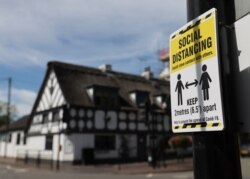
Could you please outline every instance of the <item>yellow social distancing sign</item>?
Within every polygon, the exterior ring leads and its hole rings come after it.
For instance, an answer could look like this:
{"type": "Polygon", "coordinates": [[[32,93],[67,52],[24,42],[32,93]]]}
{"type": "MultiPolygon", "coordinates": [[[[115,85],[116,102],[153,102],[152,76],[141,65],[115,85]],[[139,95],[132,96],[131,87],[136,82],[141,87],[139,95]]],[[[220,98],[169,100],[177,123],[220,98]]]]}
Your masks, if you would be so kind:
{"type": "Polygon", "coordinates": [[[174,133],[183,132],[219,131],[224,129],[224,122],[222,102],[221,98],[220,75],[219,66],[217,28],[217,20],[216,9],[211,9],[187,24],[175,32],[170,37],[170,79],[171,101],[172,129],[174,133]]]}

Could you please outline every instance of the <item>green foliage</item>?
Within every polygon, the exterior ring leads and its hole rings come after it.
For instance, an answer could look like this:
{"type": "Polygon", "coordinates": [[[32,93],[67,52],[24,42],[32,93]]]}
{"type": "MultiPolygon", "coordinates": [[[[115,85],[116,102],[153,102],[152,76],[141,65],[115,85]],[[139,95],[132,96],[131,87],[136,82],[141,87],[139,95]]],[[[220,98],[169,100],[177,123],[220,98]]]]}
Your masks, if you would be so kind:
{"type": "Polygon", "coordinates": [[[4,116],[0,116],[0,127],[6,124],[7,120],[7,116],[6,115],[4,116]]]}
{"type": "MultiPolygon", "coordinates": [[[[1,126],[5,125],[8,120],[7,113],[7,105],[8,107],[7,103],[0,101],[0,126],[1,126]]],[[[10,108],[10,117],[9,121],[10,120],[9,122],[13,121],[13,119],[15,119],[17,115],[17,110],[15,105],[11,105],[10,108]]]]}

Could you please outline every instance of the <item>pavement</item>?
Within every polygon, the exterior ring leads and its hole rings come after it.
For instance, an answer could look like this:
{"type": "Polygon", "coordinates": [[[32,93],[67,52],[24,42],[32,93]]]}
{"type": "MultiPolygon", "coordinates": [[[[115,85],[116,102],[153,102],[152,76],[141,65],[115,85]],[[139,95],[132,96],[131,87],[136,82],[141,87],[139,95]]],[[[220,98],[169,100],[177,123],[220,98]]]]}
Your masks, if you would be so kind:
{"type": "Polygon", "coordinates": [[[64,172],[58,172],[50,170],[25,169],[15,167],[7,166],[1,166],[0,164],[0,178],[9,179],[45,179],[43,178],[50,179],[91,179],[132,179],[130,178],[137,179],[146,179],[150,178],[155,179],[193,179],[193,174],[191,171],[187,172],[181,172],[173,173],[175,172],[165,173],[155,173],[139,174],[133,175],[129,174],[97,173],[90,173],[64,172]]]}
{"type": "MultiPolygon", "coordinates": [[[[14,159],[10,159],[0,158],[0,178],[9,179],[48,179],[87,179],[91,178],[94,179],[131,179],[131,177],[138,179],[145,179],[149,178],[156,179],[193,179],[192,162],[192,158],[186,159],[182,162],[175,160],[169,160],[166,167],[162,166],[154,170],[145,163],[137,163],[117,165],[106,165],[84,166],[74,166],[70,167],[62,166],[60,172],[43,167],[37,168],[34,164],[33,166],[29,165],[17,164],[14,159]]],[[[250,158],[241,158],[241,163],[243,179],[250,179],[250,158]]]]}
{"type": "MultiPolygon", "coordinates": [[[[147,162],[131,163],[127,164],[97,165],[87,165],[89,166],[81,165],[62,165],[61,164],[59,172],[74,173],[103,174],[118,174],[116,175],[123,174],[129,175],[132,174],[138,174],[159,173],[180,172],[185,172],[192,171],[193,169],[193,162],[192,158],[188,158],[182,161],[174,160],[166,160],[164,164],[159,165],[155,168],[152,168],[152,166],[149,166],[147,162]]],[[[34,164],[30,165],[31,164],[27,165],[22,162],[18,162],[17,163],[15,159],[7,158],[1,158],[0,156],[0,164],[2,165],[20,168],[25,168],[35,170],[37,169],[42,170],[51,170],[50,166],[46,166],[40,165],[42,166],[38,167],[34,164]]],[[[53,170],[57,170],[55,168],[55,166],[53,170]]]]}
{"type": "Polygon", "coordinates": [[[153,168],[153,167],[148,165],[148,163],[142,162],[144,163],[124,164],[120,166],[116,166],[117,169],[115,173],[126,174],[137,174],[156,173],[160,173],[177,172],[181,172],[192,171],[193,169],[193,162],[192,158],[189,158],[182,161],[172,160],[166,161],[166,163],[156,167],[157,168],[153,168]]]}

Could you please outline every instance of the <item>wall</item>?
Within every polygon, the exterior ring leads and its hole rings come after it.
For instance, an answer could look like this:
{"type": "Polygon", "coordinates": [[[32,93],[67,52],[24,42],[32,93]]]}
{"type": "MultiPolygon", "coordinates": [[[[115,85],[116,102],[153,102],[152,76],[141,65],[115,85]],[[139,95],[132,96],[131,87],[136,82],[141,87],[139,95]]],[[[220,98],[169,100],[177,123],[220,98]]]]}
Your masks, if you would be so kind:
{"type": "Polygon", "coordinates": [[[1,136],[0,147],[0,156],[2,157],[6,156],[8,157],[15,158],[17,155],[17,151],[23,150],[25,147],[25,145],[23,143],[24,134],[23,131],[12,131],[12,132],[7,135],[8,136],[2,134],[1,136]],[[18,145],[16,144],[17,140],[17,135],[20,134],[20,144],[18,145]],[[11,142],[9,142],[9,134],[11,134],[11,142]],[[7,139],[7,145],[6,147],[5,136],[7,139]]]}
{"type": "Polygon", "coordinates": [[[69,135],[63,135],[63,145],[62,150],[63,154],[62,159],[64,161],[68,161],[81,160],[82,156],[82,149],[85,148],[94,148],[94,135],[92,134],[71,134],[69,135]]]}
{"type": "MultiPolygon", "coordinates": [[[[66,135],[62,134],[61,137],[62,147],[62,151],[61,160],[64,161],[82,160],[82,149],[85,148],[94,148],[95,146],[94,141],[95,139],[94,134],[76,134],[66,135]]],[[[116,145],[115,150],[105,151],[94,151],[94,155],[95,159],[111,159],[118,158],[119,154],[118,151],[120,147],[121,141],[120,139],[121,135],[118,135],[114,134],[116,137],[116,145]]],[[[137,153],[137,139],[136,135],[126,135],[128,139],[128,145],[130,153],[129,156],[132,157],[136,157],[137,153]]]]}

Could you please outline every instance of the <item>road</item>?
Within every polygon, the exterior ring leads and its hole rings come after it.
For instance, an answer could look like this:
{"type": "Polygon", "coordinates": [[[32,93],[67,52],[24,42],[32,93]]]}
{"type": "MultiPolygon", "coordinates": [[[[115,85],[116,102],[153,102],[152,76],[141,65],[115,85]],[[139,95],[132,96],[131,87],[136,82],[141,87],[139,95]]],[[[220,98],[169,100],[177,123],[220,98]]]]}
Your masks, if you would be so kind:
{"type": "MultiPolygon", "coordinates": [[[[62,172],[64,171],[59,172],[42,169],[38,170],[39,169],[23,168],[19,168],[8,166],[0,165],[0,178],[9,179],[91,179],[132,179],[130,178],[137,179],[151,179],[149,178],[156,179],[193,179],[193,173],[191,172],[168,173],[150,174],[152,173],[144,174],[138,174],[134,175],[128,174],[122,174],[102,173],[98,174],[92,173],[91,174],[75,172],[62,172]]],[[[243,158],[241,161],[242,167],[243,179],[250,179],[250,170],[249,172],[250,164],[250,158],[243,158]]]]}
{"type": "Polygon", "coordinates": [[[16,168],[8,166],[0,166],[0,174],[1,178],[8,179],[91,179],[132,179],[130,178],[137,179],[151,179],[149,178],[156,179],[193,179],[193,175],[192,172],[173,173],[159,174],[142,174],[138,175],[124,174],[114,174],[110,173],[94,174],[93,173],[89,174],[82,173],[64,172],[58,172],[45,170],[29,169],[16,168]]]}

